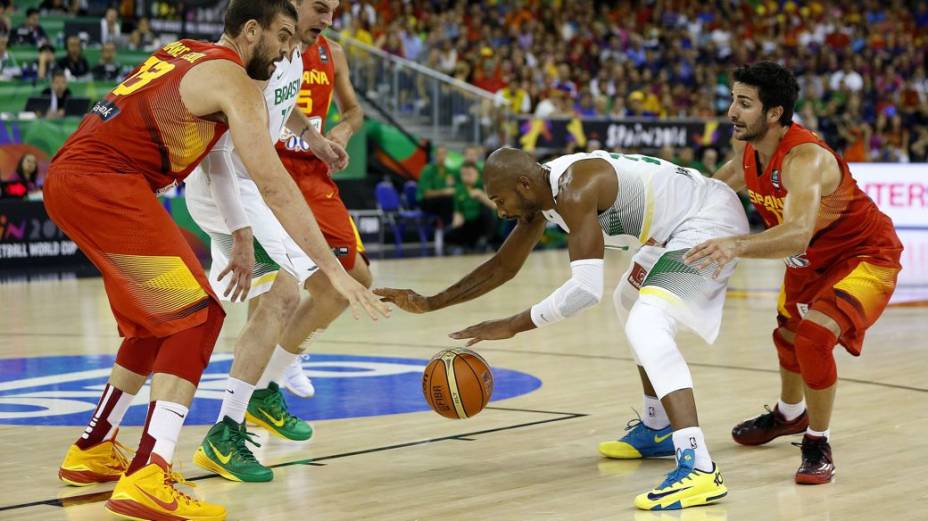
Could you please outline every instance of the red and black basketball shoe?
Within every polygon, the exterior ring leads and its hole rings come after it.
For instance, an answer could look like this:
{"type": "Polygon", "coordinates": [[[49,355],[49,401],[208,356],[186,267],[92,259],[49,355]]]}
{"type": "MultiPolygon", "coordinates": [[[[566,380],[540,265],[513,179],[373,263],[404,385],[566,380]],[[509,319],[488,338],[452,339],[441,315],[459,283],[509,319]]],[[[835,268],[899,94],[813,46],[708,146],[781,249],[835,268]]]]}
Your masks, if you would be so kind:
{"type": "Polygon", "coordinates": [[[807,429],[809,423],[807,411],[803,411],[801,415],[791,421],[787,421],[775,405],[773,410],[765,405],[766,413],[739,423],[732,430],[732,438],[739,444],[751,446],[764,444],[780,436],[802,433],[807,429]]]}

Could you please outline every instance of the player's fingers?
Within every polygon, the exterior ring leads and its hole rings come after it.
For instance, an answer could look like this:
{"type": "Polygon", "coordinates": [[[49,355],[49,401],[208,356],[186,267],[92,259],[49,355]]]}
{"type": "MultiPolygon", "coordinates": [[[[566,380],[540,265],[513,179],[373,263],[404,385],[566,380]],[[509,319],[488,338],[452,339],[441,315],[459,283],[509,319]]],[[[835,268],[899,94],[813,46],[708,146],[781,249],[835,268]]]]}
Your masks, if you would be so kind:
{"type": "Polygon", "coordinates": [[[354,296],[364,310],[369,316],[372,320],[377,321],[379,317],[375,308],[373,304],[367,296],[366,291],[354,296]]]}
{"type": "Polygon", "coordinates": [[[250,271],[242,273],[242,279],[240,283],[240,287],[242,288],[241,303],[245,301],[250,291],[251,285],[251,280],[250,271]]]}
{"type": "Polygon", "coordinates": [[[233,267],[231,263],[230,264],[226,266],[226,268],[222,270],[218,276],[218,281],[222,281],[225,276],[232,271],[233,267]]]}
{"type": "Polygon", "coordinates": [[[359,306],[357,300],[353,295],[349,299],[349,303],[352,315],[355,320],[358,320],[360,317],[359,306]]]}
{"type": "Polygon", "coordinates": [[[462,339],[471,338],[475,335],[471,332],[474,328],[474,326],[472,326],[456,332],[454,332],[449,334],[449,337],[455,339],[462,339]]]}
{"type": "Polygon", "coordinates": [[[389,318],[391,312],[391,308],[384,303],[379,300],[374,294],[369,292],[365,292],[365,301],[369,303],[372,308],[378,313],[385,318],[389,318]]]}
{"type": "Polygon", "coordinates": [[[479,342],[483,340],[484,339],[477,338],[475,338],[471,340],[466,344],[466,347],[470,347],[479,342]]]}

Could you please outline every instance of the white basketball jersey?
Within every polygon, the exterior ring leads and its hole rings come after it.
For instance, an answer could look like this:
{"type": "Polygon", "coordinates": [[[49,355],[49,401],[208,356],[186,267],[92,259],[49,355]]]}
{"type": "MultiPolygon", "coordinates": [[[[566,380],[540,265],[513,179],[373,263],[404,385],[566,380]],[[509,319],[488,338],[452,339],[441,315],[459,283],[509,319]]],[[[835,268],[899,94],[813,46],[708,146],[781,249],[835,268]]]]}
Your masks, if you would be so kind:
{"type": "MultiPolygon", "coordinates": [[[[303,63],[301,50],[297,46],[289,59],[285,58],[278,63],[275,71],[264,90],[264,95],[268,112],[269,134],[273,144],[277,142],[291,113],[295,106],[302,80],[303,70],[303,63]]],[[[233,151],[232,157],[236,173],[241,178],[250,178],[237,152],[233,151]]],[[[223,139],[232,139],[229,132],[223,139]]]]}
{"type": "MultiPolygon", "coordinates": [[[[554,198],[558,195],[560,178],[574,162],[589,159],[602,159],[611,164],[615,171],[618,183],[618,196],[613,205],[598,216],[607,248],[636,248],[652,240],[659,244],[665,243],[677,227],[702,207],[706,194],[707,180],[696,170],[682,167],[658,158],[632,154],[611,154],[602,150],[591,153],[579,153],[560,157],[545,164],[550,171],[549,178],[554,198]]],[[[569,229],[555,209],[541,212],[547,220],[557,224],[569,233],[569,229]]]]}

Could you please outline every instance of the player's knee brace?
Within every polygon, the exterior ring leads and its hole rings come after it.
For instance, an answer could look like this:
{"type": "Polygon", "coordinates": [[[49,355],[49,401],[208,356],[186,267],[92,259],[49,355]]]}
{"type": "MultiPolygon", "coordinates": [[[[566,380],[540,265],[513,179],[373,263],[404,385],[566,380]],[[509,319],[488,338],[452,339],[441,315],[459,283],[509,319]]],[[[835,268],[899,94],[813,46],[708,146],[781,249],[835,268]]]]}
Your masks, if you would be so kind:
{"type": "Polygon", "coordinates": [[[687,365],[675,343],[676,321],[662,309],[639,300],[633,307],[625,326],[626,335],[635,354],[636,360],[645,370],[659,399],[674,391],[693,387],[692,379],[687,365]]]}
{"type": "Polygon", "coordinates": [[[117,353],[116,359],[116,363],[122,367],[134,373],[146,376],[150,374],[160,346],[163,339],[154,337],[148,337],[146,338],[125,338],[122,343],[117,353]]]}
{"type": "Polygon", "coordinates": [[[779,327],[773,331],[772,338],[777,351],[780,366],[785,369],[791,372],[797,373],[801,372],[799,363],[797,358],[795,346],[784,338],[781,333],[779,327]]]}
{"type": "Polygon", "coordinates": [[[795,350],[803,380],[811,388],[817,390],[828,388],[836,382],[837,378],[836,365],[833,354],[833,350],[838,338],[828,329],[814,322],[807,320],[802,320],[797,328],[795,342],[795,350]]]}
{"type": "Polygon", "coordinates": [[[208,363],[225,317],[225,313],[221,305],[213,299],[209,300],[207,318],[203,323],[195,327],[181,331],[173,335],[164,338],[153,365],[152,372],[170,374],[191,382],[194,386],[198,385],[201,376],[208,363]]]}

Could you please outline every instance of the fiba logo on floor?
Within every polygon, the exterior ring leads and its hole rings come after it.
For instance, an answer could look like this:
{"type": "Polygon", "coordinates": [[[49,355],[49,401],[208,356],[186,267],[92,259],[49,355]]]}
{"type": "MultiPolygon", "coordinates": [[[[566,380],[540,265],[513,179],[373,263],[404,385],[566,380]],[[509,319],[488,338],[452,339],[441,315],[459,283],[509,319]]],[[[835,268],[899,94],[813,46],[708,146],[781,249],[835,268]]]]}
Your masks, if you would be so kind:
{"type": "MultiPolygon", "coordinates": [[[[428,361],[418,359],[341,355],[315,354],[303,364],[318,391],[313,399],[300,399],[287,394],[290,411],[299,417],[308,420],[338,419],[426,411],[430,409],[421,393],[422,374],[428,361]]],[[[17,425],[84,425],[92,412],[106,383],[114,356],[92,355],[0,359],[0,424],[17,425]]],[[[223,396],[224,386],[232,360],[231,354],[214,354],[197,390],[186,424],[210,425],[215,422],[223,396]]],[[[541,381],[532,375],[507,369],[493,368],[495,387],[492,401],[510,398],[528,393],[540,387],[541,381]]],[[[144,424],[150,388],[147,383],[141,390],[126,414],[123,425],[136,426],[144,424]]]]}

